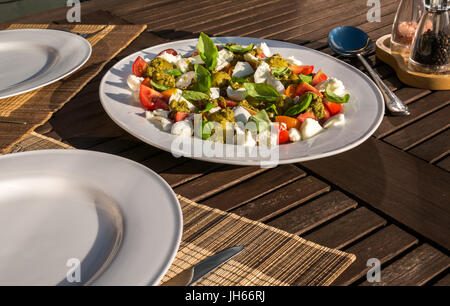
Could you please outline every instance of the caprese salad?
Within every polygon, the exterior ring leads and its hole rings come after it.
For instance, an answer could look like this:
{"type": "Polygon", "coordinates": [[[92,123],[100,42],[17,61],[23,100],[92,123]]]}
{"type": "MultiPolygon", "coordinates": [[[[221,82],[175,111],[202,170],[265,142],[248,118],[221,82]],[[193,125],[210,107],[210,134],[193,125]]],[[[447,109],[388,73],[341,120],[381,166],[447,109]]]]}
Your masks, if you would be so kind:
{"type": "Polygon", "coordinates": [[[312,137],[331,127],[345,124],[343,104],[348,103],[350,96],[342,82],[335,78],[329,77],[320,69],[315,72],[314,65],[306,65],[293,56],[285,58],[279,54],[273,54],[265,42],[256,45],[252,44],[246,46],[233,43],[224,44],[201,33],[197,45],[197,51],[184,57],[172,49],[165,50],[149,61],[139,56],[134,62],[132,71],[127,80],[129,87],[146,112],[146,118],[156,124],[163,130],[175,135],[189,137],[195,135],[193,121],[194,115],[200,115],[202,130],[198,137],[219,142],[230,142],[230,137],[225,137],[213,127],[212,123],[234,128],[234,136],[231,140],[234,144],[250,146],[261,145],[263,137],[266,142],[268,127],[275,126],[277,131],[275,137],[269,137],[269,145],[301,141],[312,137]],[[246,128],[251,123],[257,128],[246,128]]]}

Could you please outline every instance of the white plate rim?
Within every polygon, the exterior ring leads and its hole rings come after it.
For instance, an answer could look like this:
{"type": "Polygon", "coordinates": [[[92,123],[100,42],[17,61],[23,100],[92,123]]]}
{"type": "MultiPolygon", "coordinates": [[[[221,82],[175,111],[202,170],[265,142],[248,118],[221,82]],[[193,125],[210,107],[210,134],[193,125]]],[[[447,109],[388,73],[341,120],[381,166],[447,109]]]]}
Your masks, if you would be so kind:
{"type": "MultiPolygon", "coordinates": [[[[88,155],[94,157],[114,159],[118,162],[127,163],[128,165],[136,167],[154,177],[159,182],[161,186],[165,188],[170,196],[172,201],[177,204],[172,207],[175,209],[177,219],[175,223],[178,224],[175,236],[175,242],[172,246],[169,257],[165,264],[159,268],[160,273],[158,275],[152,276],[153,281],[147,284],[139,284],[142,285],[158,285],[167,272],[172,264],[179,249],[182,237],[184,224],[183,223],[183,215],[180,203],[174,191],[166,181],[154,171],[135,161],[118,156],[106,153],[93,151],[83,150],[53,149],[47,149],[43,150],[30,151],[8,154],[0,156],[0,161],[18,158],[25,156],[37,156],[61,154],[69,156],[74,155],[88,155]]],[[[103,274],[110,268],[114,261],[114,257],[111,263],[103,270],[101,274],[89,284],[93,286],[98,285],[99,280],[101,280],[103,274]]],[[[122,241],[117,252],[114,256],[115,257],[121,252],[123,241],[122,241]]],[[[124,219],[124,224],[128,221],[122,216],[124,219]]],[[[102,280],[101,286],[103,283],[108,281],[102,280]]]]}
{"type": "MultiPolygon", "coordinates": [[[[228,36],[226,37],[212,37],[212,39],[233,41],[234,40],[250,40],[287,45],[295,49],[305,50],[330,59],[343,65],[357,74],[373,89],[377,97],[377,103],[379,108],[378,117],[373,123],[366,133],[356,140],[349,144],[337,149],[309,156],[287,159],[278,159],[275,165],[288,164],[313,160],[333,156],[350,150],[358,146],[367,140],[377,129],[384,118],[385,110],[384,98],[380,90],[371,78],[355,67],[341,60],[323,52],[289,42],[267,39],[254,38],[250,37],[228,36]]],[[[140,134],[135,132],[132,128],[121,122],[114,116],[108,107],[105,96],[105,90],[106,82],[111,70],[123,63],[150,49],[156,48],[163,50],[169,48],[175,43],[182,43],[188,45],[198,42],[197,38],[180,40],[165,43],[149,47],[136,52],[124,58],[118,62],[106,72],[101,81],[99,89],[99,94],[101,103],[105,111],[112,120],[120,127],[135,137],[151,145],[170,153],[169,149],[156,142],[151,142],[140,134]]],[[[261,166],[261,161],[218,158],[199,157],[183,155],[183,156],[194,159],[216,163],[238,165],[261,166]]]]}
{"type": "Polygon", "coordinates": [[[69,32],[59,30],[51,29],[11,29],[9,30],[4,30],[0,31],[0,36],[1,33],[12,32],[47,32],[49,33],[54,32],[63,33],[60,35],[65,35],[69,38],[79,40],[86,48],[86,56],[81,59],[77,64],[73,66],[68,70],[56,77],[52,78],[34,86],[30,87],[25,86],[25,88],[15,92],[8,94],[4,95],[0,95],[0,99],[3,99],[16,96],[22,94],[41,88],[54,83],[62,79],[75,72],[83,66],[90,58],[92,54],[92,45],[84,38],[79,35],[69,32]]]}

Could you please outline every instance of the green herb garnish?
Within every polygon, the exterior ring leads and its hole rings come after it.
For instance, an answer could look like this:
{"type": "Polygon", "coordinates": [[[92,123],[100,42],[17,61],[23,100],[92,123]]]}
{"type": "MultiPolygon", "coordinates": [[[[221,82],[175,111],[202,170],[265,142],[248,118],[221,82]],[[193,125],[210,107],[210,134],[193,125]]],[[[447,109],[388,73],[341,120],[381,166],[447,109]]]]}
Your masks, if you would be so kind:
{"type": "Polygon", "coordinates": [[[207,69],[212,71],[216,66],[217,62],[218,55],[218,51],[216,46],[209,36],[202,32],[200,35],[197,46],[200,56],[205,63],[207,69]]]}
{"type": "Polygon", "coordinates": [[[296,116],[308,108],[312,101],[313,96],[311,92],[308,92],[303,95],[302,96],[303,99],[299,103],[292,106],[285,111],[284,115],[287,116],[296,116]]]}
{"type": "Polygon", "coordinates": [[[242,84],[247,82],[247,79],[245,78],[236,77],[232,77],[231,80],[234,83],[238,83],[242,84]]]}
{"type": "Polygon", "coordinates": [[[211,88],[212,80],[212,76],[210,72],[204,67],[201,65],[195,64],[195,66],[194,67],[197,81],[193,88],[196,91],[203,92],[207,92],[211,88]]]}
{"type": "Polygon", "coordinates": [[[260,132],[268,130],[270,128],[270,124],[271,122],[267,113],[265,110],[261,110],[256,114],[249,117],[248,122],[254,122],[256,126],[257,131],[260,132]]]}
{"type": "Polygon", "coordinates": [[[184,92],[183,90],[182,97],[184,98],[190,102],[194,103],[199,101],[208,100],[209,100],[209,96],[206,94],[201,92],[185,90],[184,92]]]}
{"type": "Polygon", "coordinates": [[[205,140],[210,138],[214,127],[214,124],[211,122],[203,120],[202,123],[202,139],[204,139],[205,140]]]}
{"type": "Polygon", "coordinates": [[[287,74],[291,74],[292,72],[289,68],[285,67],[276,67],[272,69],[272,74],[276,77],[282,77],[282,76],[287,74]]]}
{"type": "Polygon", "coordinates": [[[180,76],[184,73],[181,70],[177,69],[168,69],[164,70],[164,72],[170,75],[177,77],[178,76],[180,76]]]}
{"type": "Polygon", "coordinates": [[[168,87],[164,85],[160,84],[157,83],[152,80],[150,80],[150,84],[156,89],[159,91],[164,91],[172,88],[173,87],[168,87]]]}
{"type": "Polygon", "coordinates": [[[275,88],[267,84],[263,83],[244,83],[244,86],[246,90],[248,96],[250,96],[260,101],[269,102],[274,102],[279,98],[279,94],[275,88]]]}
{"type": "Polygon", "coordinates": [[[312,82],[313,77],[309,75],[306,75],[300,74],[298,75],[302,82],[308,83],[308,84],[312,82]]]}
{"type": "Polygon", "coordinates": [[[210,111],[214,106],[214,104],[210,102],[208,102],[203,110],[199,111],[198,112],[198,113],[202,113],[210,111]]]}
{"type": "Polygon", "coordinates": [[[272,112],[276,115],[278,115],[278,112],[276,107],[275,104],[272,104],[264,110],[271,112],[272,112]]]}
{"type": "Polygon", "coordinates": [[[225,48],[234,53],[245,53],[253,49],[254,48],[254,44],[252,43],[246,47],[243,46],[238,44],[224,44],[218,40],[216,39],[217,42],[225,48]]]}
{"type": "Polygon", "coordinates": [[[328,101],[338,103],[346,103],[349,101],[350,97],[350,95],[349,94],[345,94],[345,96],[341,97],[334,94],[329,88],[330,85],[329,84],[326,88],[325,92],[325,96],[328,101]]]}

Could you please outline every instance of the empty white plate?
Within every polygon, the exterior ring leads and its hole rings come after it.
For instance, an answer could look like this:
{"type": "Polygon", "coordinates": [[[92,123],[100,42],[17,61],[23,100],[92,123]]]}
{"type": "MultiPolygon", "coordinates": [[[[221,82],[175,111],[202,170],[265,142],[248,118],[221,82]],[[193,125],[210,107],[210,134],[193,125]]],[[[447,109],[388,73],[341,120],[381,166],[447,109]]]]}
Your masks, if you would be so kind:
{"type": "Polygon", "coordinates": [[[45,29],[19,29],[17,30],[8,30],[0,31],[0,99],[24,93],[55,82],[72,73],[84,65],[91,55],[92,49],[90,43],[85,39],[80,36],[65,31],[45,29]]]}
{"type": "Polygon", "coordinates": [[[0,157],[0,265],[0,285],[154,285],[158,283],[169,267],[178,249],[182,231],[182,215],[178,200],[168,184],[154,172],[135,162],[108,154],[75,150],[47,150],[13,154],[0,157]]]}

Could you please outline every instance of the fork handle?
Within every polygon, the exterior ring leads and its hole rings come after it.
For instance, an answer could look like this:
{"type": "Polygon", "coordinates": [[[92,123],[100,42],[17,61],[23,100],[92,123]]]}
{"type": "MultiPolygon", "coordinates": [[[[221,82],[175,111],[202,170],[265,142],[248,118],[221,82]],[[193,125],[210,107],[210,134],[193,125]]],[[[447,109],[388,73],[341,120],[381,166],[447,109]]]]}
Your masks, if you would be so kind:
{"type": "Polygon", "coordinates": [[[391,114],[401,116],[409,115],[410,113],[409,109],[388,87],[381,79],[379,76],[372,68],[362,54],[357,54],[358,58],[371,76],[374,81],[381,91],[383,95],[385,102],[387,108],[391,114]]]}

